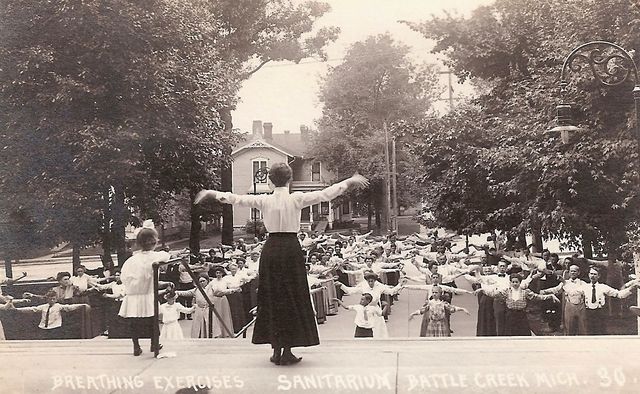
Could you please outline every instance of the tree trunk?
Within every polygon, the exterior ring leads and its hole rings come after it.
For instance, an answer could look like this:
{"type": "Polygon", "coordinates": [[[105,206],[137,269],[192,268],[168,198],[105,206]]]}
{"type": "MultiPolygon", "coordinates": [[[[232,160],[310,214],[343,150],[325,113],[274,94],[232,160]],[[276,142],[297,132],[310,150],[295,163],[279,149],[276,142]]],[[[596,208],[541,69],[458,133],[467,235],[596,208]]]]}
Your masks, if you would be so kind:
{"type": "Polygon", "coordinates": [[[110,195],[110,190],[108,187],[103,193],[103,218],[102,247],[103,251],[102,256],[102,263],[105,268],[113,267],[113,262],[111,254],[112,252],[112,244],[111,223],[112,217],[110,195]]]}
{"type": "Polygon", "coordinates": [[[190,218],[191,222],[190,231],[189,245],[190,251],[194,254],[198,254],[200,250],[201,218],[199,206],[194,204],[193,203],[196,194],[193,190],[191,193],[191,199],[190,218]]]}
{"type": "Polygon", "coordinates": [[[81,249],[78,243],[74,242],[72,244],[72,264],[73,272],[75,273],[77,268],[81,265],[80,256],[81,249]]]}
{"type": "Polygon", "coordinates": [[[382,227],[381,220],[382,222],[381,214],[381,210],[379,207],[375,207],[375,218],[376,228],[380,231],[382,227]]]}
{"type": "MultiPolygon", "coordinates": [[[[233,206],[229,204],[223,204],[222,211],[223,221],[221,235],[223,244],[229,245],[233,245],[233,206]]],[[[233,175],[231,166],[231,162],[223,166],[221,170],[221,191],[232,192],[232,183],[233,175]]],[[[224,124],[225,132],[231,132],[233,125],[232,121],[231,108],[229,107],[225,107],[218,111],[224,124]]],[[[224,154],[230,156],[231,154],[231,148],[225,149],[224,154]]]]}
{"type": "Polygon", "coordinates": [[[535,228],[533,229],[532,230],[532,242],[535,249],[535,253],[541,253],[543,249],[543,243],[542,238],[541,231],[539,228],[535,228]]]}
{"type": "Polygon", "coordinates": [[[593,252],[592,239],[591,235],[583,234],[582,243],[583,252],[583,256],[586,258],[591,259],[593,258],[593,252]]]}
{"type": "Polygon", "coordinates": [[[166,246],[165,233],[165,227],[164,223],[165,222],[161,223],[160,232],[160,238],[161,246],[164,248],[166,246]]]}
{"type": "Polygon", "coordinates": [[[513,250],[517,245],[517,235],[511,232],[507,232],[506,237],[507,238],[506,243],[504,249],[508,251],[513,250]]]}
{"type": "Polygon", "coordinates": [[[11,278],[13,277],[12,272],[12,262],[11,258],[7,257],[6,256],[4,260],[5,270],[5,275],[7,278],[11,278]]]}
{"type": "Polygon", "coordinates": [[[523,250],[527,249],[528,246],[526,238],[526,232],[523,228],[523,230],[520,230],[518,237],[518,243],[522,251],[523,250]]]}
{"type": "Polygon", "coordinates": [[[122,185],[118,185],[114,187],[114,189],[113,220],[112,232],[118,260],[118,265],[122,266],[128,257],[126,247],[125,235],[126,217],[126,212],[124,200],[125,200],[125,193],[122,185]]]}
{"type": "Polygon", "coordinates": [[[371,231],[372,229],[372,220],[373,212],[372,205],[371,201],[368,201],[367,204],[367,216],[368,214],[367,221],[367,231],[371,231]]]}
{"type": "Polygon", "coordinates": [[[381,211],[381,216],[379,225],[382,233],[385,234],[389,231],[389,213],[390,215],[389,206],[389,199],[388,186],[386,182],[382,182],[382,207],[378,210],[381,211]]]}

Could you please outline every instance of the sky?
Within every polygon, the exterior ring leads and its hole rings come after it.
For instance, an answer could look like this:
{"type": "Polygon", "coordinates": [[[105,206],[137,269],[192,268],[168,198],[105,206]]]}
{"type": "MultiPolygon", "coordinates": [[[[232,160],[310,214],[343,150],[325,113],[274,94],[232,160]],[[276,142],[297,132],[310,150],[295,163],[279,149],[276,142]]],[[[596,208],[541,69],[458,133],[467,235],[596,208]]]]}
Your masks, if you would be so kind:
{"type": "MultiPolygon", "coordinates": [[[[327,46],[328,62],[322,62],[316,59],[305,59],[299,64],[288,62],[273,62],[266,65],[245,82],[240,92],[240,101],[233,115],[234,128],[250,133],[253,119],[273,123],[273,133],[282,133],[285,129],[298,134],[301,125],[314,127],[316,119],[321,118],[322,108],[318,98],[321,77],[325,75],[330,67],[340,64],[349,46],[355,42],[364,40],[369,36],[389,32],[398,42],[412,47],[411,56],[417,60],[441,64],[436,56],[430,53],[434,43],[397,21],[403,20],[418,22],[430,19],[431,15],[443,15],[445,11],[466,15],[479,6],[491,4],[494,0],[323,0],[331,5],[332,10],[326,14],[316,22],[317,26],[337,26],[342,30],[336,41],[327,46]]],[[[453,80],[455,96],[469,94],[470,88],[458,85],[454,75],[453,80]]],[[[446,111],[449,105],[443,92],[442,100],[435,104],[439,112],[446,111]]],[[[447,86],[447,74],[443,74],[440,79],[444,91],[447,86]]],[[[439,70],[446,71],[445,66],[440,66],[439,70]]]]}

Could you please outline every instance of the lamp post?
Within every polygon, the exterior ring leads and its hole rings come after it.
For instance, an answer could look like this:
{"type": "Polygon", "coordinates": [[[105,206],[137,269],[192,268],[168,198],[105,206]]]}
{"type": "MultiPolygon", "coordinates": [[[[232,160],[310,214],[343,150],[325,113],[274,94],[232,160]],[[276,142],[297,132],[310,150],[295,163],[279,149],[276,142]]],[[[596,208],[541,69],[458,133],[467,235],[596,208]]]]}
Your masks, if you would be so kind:
{"type": "MultiPolygon", "coordinates": [[[[257,193],[257,183],[264,183],[267,179],[269,171],[266,167],[262,167],[257,170],[253,175],[253,194],[256,195],[257,193]]],[[[254,237],[257,237],[257,211],[254,207],[252,210],[252,218],[254,222],[254,237]]]]}
{"type": "MultiPolygon", "coordinates": [[[[584,65],[588,66],[595,80],[603,85],[610,86],[621,85],[632,77],[634,82],[634,87],[632,91],[634,101],[636,122],[635,127],[635,137],[640,147],[640,80],[638,76],[638,70],[631,54],[619,45],[605,41],[593,41],[580,45],[573,49],[565,59],[561,70],[560,89],[562,101],[556,108],[557,112],[556,125],[550,132],[560,132],[563,144],[568,143],[572,132],[579,130],[576,126],[571,124],[571,105],[565,102],[568,84],[567,77],[567,71],[577,72],[581,71],[584,65]]],[[[634,253],[635,276],[640,278],[640,254],[634,253]]],[[[640,307],[640,292],[638,290],[637,301],[640,307]]],[[[640,313],[638,319],[638,330],[640,334],[640,313]]],[[[640,161],[637,165],[640,171],[640,161]]],[[[638,311],[637,307],[634,312],[638,311]]]]}

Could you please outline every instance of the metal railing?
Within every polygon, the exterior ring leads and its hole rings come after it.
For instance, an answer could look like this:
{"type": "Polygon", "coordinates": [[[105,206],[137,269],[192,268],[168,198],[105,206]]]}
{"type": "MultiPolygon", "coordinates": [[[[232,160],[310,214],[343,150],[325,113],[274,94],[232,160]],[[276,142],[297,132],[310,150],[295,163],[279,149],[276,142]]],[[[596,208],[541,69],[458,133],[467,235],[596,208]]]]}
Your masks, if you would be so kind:
{"type": "Polygon", "coordinates": [[[257,307],[255,307],[250,310],[251,315],[253,316],[251,321],[248,322],[244,327],[238,331],[240,332],[235,333],[234,338],[238,338],[241,334],[243,338],[246,338],[246,332],[250,326],[251,327],[255,322],[257,317],[257,307]]]}
{"type": "Polygon", "coordinates": [[[195,274],[191,269],[187,260],[182,258],[176,258],[165,262],[157,262],[153,263],[154,305],[153,328],[151,341],[154,352],[154,356],[157,357],[159,353],[159,293],[159,268],[162,266],[169,265],[178,262],[182,263],[191,277],[197,289],[203,296],[209,307],[208,338],[213,337],[213,315],[215,314],[219,321],[224,332],[230,337],[236,337],[234,333],[231,332],[222,319],[211,300],[200,284],[195,274]]]}

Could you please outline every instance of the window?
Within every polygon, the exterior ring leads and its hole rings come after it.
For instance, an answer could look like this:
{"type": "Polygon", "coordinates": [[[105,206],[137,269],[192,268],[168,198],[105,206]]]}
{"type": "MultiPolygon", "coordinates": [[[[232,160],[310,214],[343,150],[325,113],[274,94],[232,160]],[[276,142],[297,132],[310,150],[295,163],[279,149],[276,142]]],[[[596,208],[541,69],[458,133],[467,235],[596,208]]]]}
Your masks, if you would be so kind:
{"type": "Polygon", "coordinates": [[[321,170],[320,169],[320,162],[314,162],[312,165],[312,175],[311,180],[315,182],[319,182],[321,181],[320,174],[321,170]]]}
{"type": "MultiPolygon", "coordinates": [[[[267,168],[267,160],[265,159],[255,159],[253,160],[252,161],[252,172],[250,176],[255,177],[256,172],[260,169],[265,168],[267,168]]],[[[256,183],[266,184],[267,182],[267,177],[264,177],[264,180],[259,181],[256,183]]],[[[252,178],[252,182],[254,181],[252,178]]]]}
{"type": "Polygon", "coordinates": [[[342,208],[342,214],[346,214],[345,215],[350,213],[350,202],[348,201],[346,201],[341,204],[342,208]]]}
{"type": "Polygon", "coordinates": [[[257,220],[261,220],[263,219],[262,214],[260,210],[256,208],[251,208],[251,214],[250,219],[253,221],[257,220]]]}

